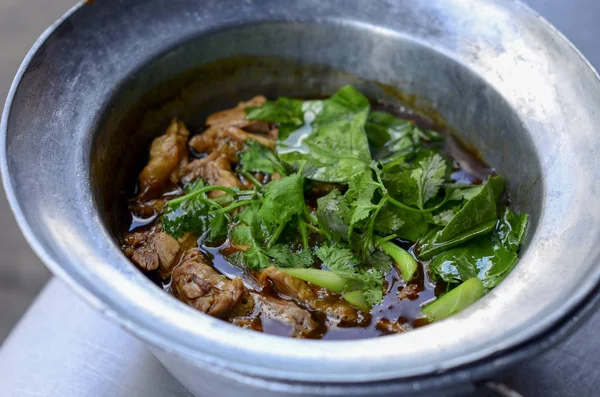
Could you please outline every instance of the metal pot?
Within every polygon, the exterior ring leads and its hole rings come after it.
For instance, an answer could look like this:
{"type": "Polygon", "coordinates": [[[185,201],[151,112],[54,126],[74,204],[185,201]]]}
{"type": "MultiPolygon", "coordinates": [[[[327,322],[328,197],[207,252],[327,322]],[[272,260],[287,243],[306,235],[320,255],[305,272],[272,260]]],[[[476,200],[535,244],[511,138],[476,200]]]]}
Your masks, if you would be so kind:
{"type": "Polygon", "coordinates": [[[77,5],[41,37],[25,59],[10,90],[2,121],[2,174],[7,195],[24,235],[45,263],[93,306],[147,343],[160,360],[195,395],[275,396],[286,395],[448,395],[465,391],[513,363],[543,350],[570,332],[598,301],[600,241],[600,142],[595,131],[600,122],[600,82],[596,73],[571,44],[546,22],[519,2],[502,0],[290,1],[105,0],[77,5]],[[175,114],[195,128],[207,113],[253,95],[323,96],[350,82],[371,97],[392,103],[404,101],[460,131],[459,138],[475,149],[506,178],[516,209],[532,214],[518,266],[502,284],[470,308],[449,319],[402,335],[355,341],[312,341],[283,338],[244,330],[197,312],[161,291],[121,254],[117,237],[126,224],[125,198],[143,162],[149,144],[175,114]]]}

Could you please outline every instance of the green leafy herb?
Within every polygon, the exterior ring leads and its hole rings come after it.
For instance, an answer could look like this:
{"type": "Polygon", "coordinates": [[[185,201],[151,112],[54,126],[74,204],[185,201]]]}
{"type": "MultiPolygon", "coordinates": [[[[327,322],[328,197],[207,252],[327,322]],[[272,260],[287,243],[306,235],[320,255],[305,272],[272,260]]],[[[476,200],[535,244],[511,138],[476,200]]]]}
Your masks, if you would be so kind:
{"type": "Polygon", "coordinates": [[[333,244],[331,245],[324,245],[319,248],[316,253],[323,263],[330,271],[347,280],[346,288],[343,292],[350,292],[354,290],[361,290],[365,300],[371,306],[381,302],[385,272],[373,266],[365,266],[356,255],[351,250],[341,245],[333,244]]]}
{"type": "Polygon", "coordinates": [[[304,114],[304,125],[285,138],[280,137],[279,145],[277,150],[282,160],[297,165],[303,161],[308,161],[304,176],[314,180],[328,182],[346,183],[353,176],[367,169],[371,159],[364,127],[369,110],[369,101],[359,92],[351,86],[345,86],[329,99],[321,101],[306,101],[302,107],[304,114]]]}
{"type": "Polygon", "coordinates": [[[316,214],[320,225],[335,241],[339,242],[347,238],[349,231],[349,227],[351,212],[351,210],[343,195],[337,189],[331,190],[331,192],[317,200],[317,210],[316,214]]]}
{"type": "Polygon", "coordinates": [[[494,288],[506,277],[516,264],[518,251],[527,221],[527,215],[518,215],[507,208],[503,217],[497,221],[493,232],[471,240],[467,243],[445,251],[435,256],[429,266],[435,279],[440,279],[452,284],[458,284],[472,277],[478,277],[486,289],[494,288]]]}
{"type": "Polygon", "coordinates": [[[417,203],[419,208],[423,209],[428,200],[436,196],[444,181],[444,177],[446,172],[446,162],[439,154],[435,154],[420,162],[418,167],[412,170],[411,174],[412,178],[416,180],[417,186],[417,195],[418,199],[417,203]]]}
{"type": "Polygon", "coordinates": [[[276,172],[283,176],[287,175],[284,167],[274,152],[270,149],[254,140],[247,140],[245,143],[246,148],[240,157],[240,163],[242,167],[242,171],[249,172],[263,172],[269,174],[276,172]]]}
{"type": "Polygon", "coordinates": [[[498,238],[504,247],[516,252],[520,246],[526,227],[528,220],[528,214],[522,214],[518,215],[514,212],[507,208],[498,223],[497,228],[497,234],[498,238]]]}
{"type": "Polygon", "coordinates": [[[456,215],[448,222],[444,228],[428,235],[421,242],[420,252],[419,256],[424,259],[428,259],[438,253],[465,242],[476,237],[487,233],[493,229],[495,225],[497,217],[495,193],[494,186],[499,186],[498,177],[493,177],[486,183],[478,193],[468,200],[456,215]]]}
{"type": "Polygon", "coordinates": [[[213,220],[216,218],[223,218],[223,214],[218,215],[211,211],[222,207],[219,204],[207,198],[206,193],[209,191],[219,190],[227,192],[231,194],[236,194],[236,191],[230,188],[215,186],[204,186],[203,181],[197,181],[186,188],[187,194],[169,201],[161,217],[161,221],[165,232],[176,238],[182,237],[184,233],[189,231],[199,236],[210,230],[212,224],[214,223],[216,229],[211,234],[211,238],[219,237],[223,235],[222,219],[213,220]]]}
{"type": "Polygon", "coordinates": [[[277,262],[280,267],[301,268],[311,267],[314,263],[314,259],[310,249],[295,250],[289,244],[277,244],[266,251],[266,254],[277,262]]]}
{"type": "Polygon", "coordinates": [[[410,241],[416,241],[426,234],[430,227],[429,223],[432,219],[432,215],[429,213],[402,206],[398,206],[390,203],[388,198],[388,202],[383,207],[379,213],[374,223],[375,231],[382,235],[394,234],[398,237],[410,241]],[[391,224],[393,227],[389,227],[391,224]]]}
{"type": "Polygon", "coordinates": [[[266,221],[275,225],[280,225],[289,222],[294,215],[300,215],[304,213],[306,204],[305,205],[303,186],[303,178],[298,174],[294,174],[278,180],[273,181],[266,186],[264,192],[264,199],[258,215],[266,221]]]}
{"type": "Polygon", "coordinates": [[[378,207],[372,202],[376,190],[382,187],[379,183],[373,180],[372,173],[370,169],[352,177],[349,182],[349,188],[345,196],[346,201],[350,203],[351,213],[350,226],[356,226],[361,221],[369,217],[369,215],[378,207]]]}
{"type": "Polygon", "coordinates": [[[452,219],[456,214],[456,213],[453,209],[449,209],[440,212],[437,214],[433,216],[433,223],[440,226],[446,226],[452,219]]]}
{"type": "Polygon", "coordinates": [[[246,109],[246,119],[251,120],[263,120],[279,124],[279,139],[285,139],[292,132],[300,127],[304,124],[304,113],[302,109],[304,101],[282,97],[275,101],[268,101],[259,107],[251,107],[246,109]]]}

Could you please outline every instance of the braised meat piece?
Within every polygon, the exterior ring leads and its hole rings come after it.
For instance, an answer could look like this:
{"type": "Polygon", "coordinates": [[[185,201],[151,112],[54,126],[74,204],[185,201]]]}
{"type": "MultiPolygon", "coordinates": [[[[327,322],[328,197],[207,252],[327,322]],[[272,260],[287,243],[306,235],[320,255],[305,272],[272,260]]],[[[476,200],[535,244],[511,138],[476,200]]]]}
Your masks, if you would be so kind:
{"type": "Polygon", "coordinates": [[[196,151],[202,153],[210,153],[216,151],[227,155],[230,161],[237,162],[237,152],[241,150],[243,146],[243,142],[249,139],[253,139],[266,146],[274,149],[277,136],[277,129],[271,127],[270,123],[264,121],[246,120],[246,116],[245,109],[249,107],[258,106],[262,105],[266,100],[263,96],[257,96],[248,101],[239,103],[236,107],[211,114],[206,120],[206,124],[209,128],[202,133],[191,138],[190,143],[190,147],[196,151]]]}
{"type": "Polygon", "coordinates": [[[274,133],[263,134],[251,133],[244,130],[244,128],[255,127],[259,125],[264,125],[264,122],[244,121],[241,121],[230,124],[218,124],[210,127],[202,133],[191,138],[189,145],[197,152],[207,152],[218,151],[230,154],[241,150],[243,142],[250,139],[254,139],[263,145],[268,147],[274,150],[276,143],[276,136],[272,137],[274,133]]]}
{"type": "Polygon", "coordinates": [[[156,226],[151,229],[143,232],[132,233],[126,236],[124,252],[136,264],[142,269],[148,271],[156,270],[160,267],[163,272],[169,271],[173,265],[180,249],[178,241],[166,233],[162,232],[160,226],[156,226]]]}
{"type": "Polygon", "coordinates": [[[207,118],[206,123],[208,125],[212,125],[224,123],[230,123],[234,121],[244,120],[246,116],[245,109],[251,107],[257,107],[261,106],[266,102],[266,98],[263,96],[255,96],[249,100],[238,103],[236,107],[216,112],[212,114],[207,118]]]}
{"type": "Polygon", "coordinates": [[[252,302],[244,285],[241,278],[237,277],[231,280],[220,274],[208,264],[202,253],[195,247],[186,252],[180,265],[173,270],[172,277],[172,290],[179,299],[191,306],[214,317],[225,318],[241,314],[252,308],[252,302]]]}
{"type": "Polygon", "coordinates": [[[187,164],[188,153],[187,146],[187,140],[189,136],[189,132],[182,122],[174,119],[168,128],[165,134],[155,139],[152,143],[150,151],[150,160],[139,175],[140,196],[150,197],[154,197],[160,194],[165,185],[169,182],[176,183],[182,176],[179,170],[183,165],[187,164]]]}
{"type": "Polygon", "coordinates": [[[270,318],[281,321],[293,327],[294,331],[292,336],[299,337],[320,337],[324,332],[324,325],[317,321],[309,311],[297,305],[295,302],[265,295],[253,294],[254,298],[261,306],[262,313],[270,318]]]}
{"type": "Polygon", "coordinates": [[[391,321],[386,318],[382,318],[376,323],[376,328],[384,334],[391,334],[403,332],[407,330],[397,321],[391,321]]]}
{"type": "Polygon", "coordinates": [[[158,199],[144,200],[138,198],[130,204],[129,208],[132,213],[140,217],[144,218],[148,218],[157,215],[161,214],[166,204],[167,200],[163,199],[158,199]]]}
{"type": "Polygon", "coordinates": [[[325,313],[331,318],[337,320],[338,325],[347,326],[351,325],[356,326],[363,322],[364,318],[360,316],[357,310],[340,297],[329,299],[322,299],[313,288],[306,282],[281,271],[274,267],[270,267],[261,272],[259,280],[264,286],[270,282],[273,288],[280,294],[288,297],[308,306],[313,309],[325,313]]]}
{"type": "MultiPolygon", "coordinates": [[[[185,167],[187,173],[183,180],[185,182],[189,182],[200,178],[206,181],[211,185],[216,185],[230,187],[236,187],[241,188],[242,184],[233,171],[231,163],[226,156],[225,156],[216,151],[204,158],[194,160],[185,167]]],[[[209,197],[217,197],[225,193],[221,191],[213,191],[209,193],[209,197]]]]}
{"type": "Polygon", "coordinates": [[[414,300],[418,299],[421,289],[418,284],[410,283],[405,286],[401,287],[398,294],[399,299],[405,299],[414,300]]]}
{"type": "Polygon", "coordinates": [[[231,323],[238,326],[242,328],[251,329],[256,331],[263,332],[263,328],[261,318],[253,315],[253,316],[236,317],[231,319],[231,323]]]}

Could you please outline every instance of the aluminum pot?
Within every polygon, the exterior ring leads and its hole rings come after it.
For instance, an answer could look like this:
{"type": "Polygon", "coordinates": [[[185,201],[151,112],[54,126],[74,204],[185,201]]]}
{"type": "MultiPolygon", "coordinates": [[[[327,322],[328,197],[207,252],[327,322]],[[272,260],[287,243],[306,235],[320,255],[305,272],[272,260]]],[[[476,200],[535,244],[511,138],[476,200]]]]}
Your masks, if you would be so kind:
{"type": "Polygon", "coordinates": [[[600,239],[600,142],[595,128],[600,124],[600,82],[594,70],[566,39],[522,3],[504,0],[343,0],[238,1],[216,0],[105,0],[79,4],[43,34],[25,59],[10,90],[2,120],[1,172],[10,203],[25,237],[49,268],[96,308],[147,343],[167,368],[195,395],[269,396],[294,395],[366,396],[403,395],[449,395],[464,392],[516,362],[537,353],[570,333],[598,302],[600,239]],[[197,129],[206,114],[254,94],[301,96],[326,96],[345,83],[353,83],[370,97],[394,104],[404,101],[459,131],[459,138],[475,149],[506,178],[515,209],[532,214],[518,266],[500,286],[457,316],[406,334],[354,341],[313,341],[284,338],[244,330],[199,313],[161,291],[122,255],[117,239],[127,223],[125,199],[144,161],[150,140],[162,132],[171,116],[178,116],[197,129]]]}

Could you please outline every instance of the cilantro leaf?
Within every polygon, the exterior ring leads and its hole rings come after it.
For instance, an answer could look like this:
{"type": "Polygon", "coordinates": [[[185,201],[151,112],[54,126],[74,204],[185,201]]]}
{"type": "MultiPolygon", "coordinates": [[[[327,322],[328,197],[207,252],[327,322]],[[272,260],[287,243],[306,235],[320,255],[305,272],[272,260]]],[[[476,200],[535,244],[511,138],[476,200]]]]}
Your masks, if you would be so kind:
{"type": "Polygon", "coordinates": [[[418,207],[419,203],[419,188],[417,184],[417,180],[413,178],[411,168],[405,163],[396,164],[384,166],[381,176],[383,183],[391,197],[404,204],[411,207],[418,207]]]}
{"type": "Polygon", "coordinates": [[[399,233],[405,222],[394,209],[390,204],[386,204],[382,209],[378,215],[374,225],[376,232],[385,235],[395,234],[399,233]]]}
{"type": "Polygon", "coordinates": [[[314,263],[314,259],[310,249],[297,250],[293,250],[291,246],[286,244],[278,244],[265,251],[267,255],[275,260],[281,267],[300,268],[304,268],[311,267],[314,263]]]}
{"type": "Polygon", "coordinates": [[[375,267],[361,266],[359,258],[349,249],[341,245],[324,245],[317,250],[317,255],[328,269],[338,275],[346,279],[353,281],[352,287],[347,289],[346,293],[355,290],[361,290],[367,303],[372,306],[380,303],[382,299],[383,289],[383,285],[385,278],[385,273],[375,267]]]}
{"type": "Polygon", "coordinates": [[[418,206],[421,210],[429,200],[438,194],[439,190],[443,183],[446,170],[446,162],[439,154],[435,154],[420,162],[418,167],[412,170],[411,177],[416,180],[417,186],[418,206]]]}
{"type": "Polygon", "coordinates": [[[377,216],[374,225],[376,232],[382,235],[394,234],[398,237],[410,241],[417,241],[423,237],[429,230],[429,223],[432,219],[432,214],[413,209],[395,206],[388,202],[383,207],[377,216]]]}
{"type": "Polygon", "coordinates": [[[304,213],[306,207],[303,188],[303,177],[298,174],[294,174],[271,182],[265,187],[265,193],[263,202],[258,215],[270,224],[279,225],[288,222],[295,215],[300,215],[304,213]]]}
{"type": "MultiPolygon", "coordinates": [[[[180,238],[184,233],[189,231],[198,236],[200,236],[206,232],[211,228],[211,224],[216,216],[211,210],[221,208],[218,204],[208,199],[205,193],[209,188],[215,190],[219,187],[206,187],[203,181],[199,180],[187,186],[185,190],[187,194],[172,200],[168,202],[164,211],[160,218],[164,231],[175,238],[180,238]]],[[[216,228],[215,233],[211,235],[212,239],[223,235],[223,228],[215,221],[216,228]]]]}
{"type": "Polygon", "coordinates": [[[319,223],[323,229],[329,232],[334,240],[338,242],[347,238],[349,230],[348,226],[350,221],[351,211],[345,199],[337,189],[331,190],[331,192],[317,200],[317,211],[316,213],[319,223]]]}
{"type": "Polygon", "coordinates": [[[252,226],[245,224],[239,224],[232,228],[230,235],[230,239],[235,246],[241,250],[229,256],[230,260],[241,267],[246,267],[255,270],[261,270],[271,266],[271,260],[265,253],[255,235],[252,226]]]}
{"type": "Polygon", "coordinates": [[[249,172],[263,172],[269,174],[276,172],[284,176],[287,174],[282,164],[274,152],[267,147],[254,140],[247,140],[245,143],[245,150],[240,157],[240,163],[242,167],[242,171],[249,172]]]}
{"type": "Polygon", "coordinates": [[[376,190],[380,187],[373,179],[371,168],[365,171],[352,177],[349,182],[349,188],[345,195],[346,201],[350,203],[351,213],[350,225],[355,226],[361,221],[369,217],[372,211],[378,207],[372,201],[376,190]]]}

